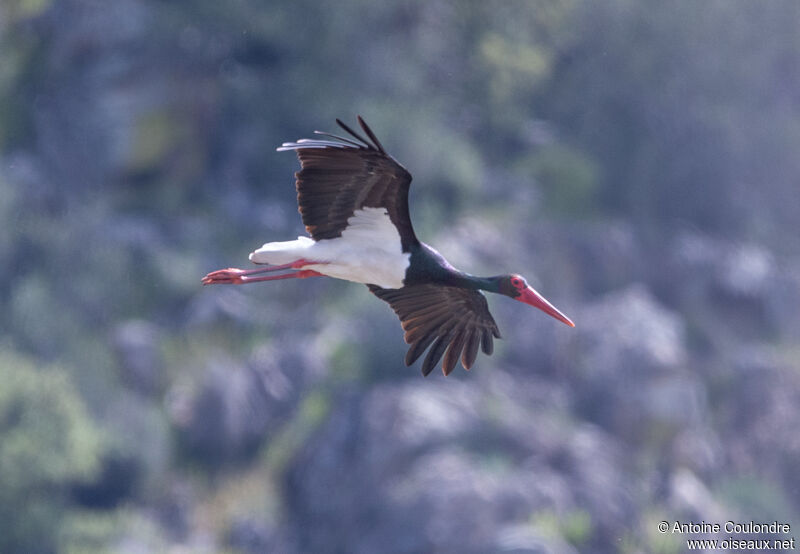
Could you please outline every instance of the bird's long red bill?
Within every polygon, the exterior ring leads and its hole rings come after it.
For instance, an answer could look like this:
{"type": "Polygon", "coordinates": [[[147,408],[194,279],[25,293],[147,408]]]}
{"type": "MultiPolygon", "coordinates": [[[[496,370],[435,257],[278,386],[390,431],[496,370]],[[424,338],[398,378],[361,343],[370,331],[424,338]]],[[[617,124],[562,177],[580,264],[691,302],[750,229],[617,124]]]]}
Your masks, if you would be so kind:
{"type": "Polygon", "coordinates": [[[549,315],[571,327],[575,327],[574,323],[570,319],[554,306],[532,287],[527,287],[527,289],[521,291],[521,294],[515,299],[537,308],[549,315]]]}

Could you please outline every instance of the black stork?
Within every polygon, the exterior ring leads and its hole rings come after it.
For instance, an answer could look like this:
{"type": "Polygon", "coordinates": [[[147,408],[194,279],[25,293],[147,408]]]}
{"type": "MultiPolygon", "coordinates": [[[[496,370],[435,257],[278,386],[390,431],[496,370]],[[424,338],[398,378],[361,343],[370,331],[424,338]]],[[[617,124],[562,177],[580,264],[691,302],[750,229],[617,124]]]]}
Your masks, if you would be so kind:
{"type": "Polygon", "coordinates": [[[267,243],[249,255],[249,260],[267,267],[244,270],[232,268],[215,271],[203,277],[202,284],[242,284],[281,279],[326,276],[366,284],[371,292],[389,304],[401,321],[409,348],[404,361],[410,366],[430,347],[421,369],[426,377],[444,356],[442,367],[445,376],[453,370],[459,358],[465,369],[471,369],[480,347],[487,356],[493,352],[493,338],[501,338],[482,291],[502,294],[535,307],[573,328],[573,322],[516,274],[488,277],[477,277],[455,269],[434,249],[417,238],[409,216],[408,195],[412,175],[386,152],[374,133],[359,115],[358,122],[367,138],[337,119],[338,124],[350,137],[315,131],[321,137],[283,144],[277,151],[296,150],[302,169],[295,174],[299,211],[309,236],[290,241],[267,243]],[[289,272],[272,275],[258,275],[282,270],[289,272]]]}

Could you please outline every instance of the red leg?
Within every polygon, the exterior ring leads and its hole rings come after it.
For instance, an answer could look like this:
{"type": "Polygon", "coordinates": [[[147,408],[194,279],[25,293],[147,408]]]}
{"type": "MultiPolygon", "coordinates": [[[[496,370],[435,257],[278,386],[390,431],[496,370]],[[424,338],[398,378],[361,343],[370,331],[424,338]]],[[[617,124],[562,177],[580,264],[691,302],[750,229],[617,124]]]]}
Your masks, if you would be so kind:
{"type": "Polygon", "coordinates": [[[287,279],[294,278],[305,278],[324,275],[313,270],[302,270],[283,274],[257,277],[251,277],[252,273],[258,273],[263,271],[258,271],[246,272],[242,270],[231,269],[229,270],[220,270],[212,273],[203,278],[203,285],[214,284],[243,284],[266,281],[287,279]]]}
{"type": "Polygon", "coordinates": [[[241,278],[241,284],[245,284],[255,282],[267,281],[284,279],[297,278],[301,279],[318,276],[323,276],[325,275],[313,270],[301,270],[295,272],[272,276],[252,277],[248,277],[246,276],[241,278]]]}
{"type": "Polygon", "coordinates": [[[278,271],[288,269],[298,269],[316,262],[312,262],[304,259],[300,259],[288,264],[270,266],[245,270],[234,268],[221,269],[207,274],[202,280],[203,285],[212,284],[243,284],[245,277],[255,274],[278,271]]]}

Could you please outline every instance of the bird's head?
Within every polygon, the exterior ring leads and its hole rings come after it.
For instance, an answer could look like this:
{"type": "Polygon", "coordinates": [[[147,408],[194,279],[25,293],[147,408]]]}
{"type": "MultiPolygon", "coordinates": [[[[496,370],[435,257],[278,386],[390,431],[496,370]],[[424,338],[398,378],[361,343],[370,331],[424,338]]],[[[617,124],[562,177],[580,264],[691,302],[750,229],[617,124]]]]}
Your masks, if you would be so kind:
{"type": "Polygon", "coordinates": [[[571,327],[575,326],[573,322],[527,283],[523,276],[516,274],[512,274],[499,277],[498,280],[499,288],[498,292],[539,309],[562,322],[571,327]]]}

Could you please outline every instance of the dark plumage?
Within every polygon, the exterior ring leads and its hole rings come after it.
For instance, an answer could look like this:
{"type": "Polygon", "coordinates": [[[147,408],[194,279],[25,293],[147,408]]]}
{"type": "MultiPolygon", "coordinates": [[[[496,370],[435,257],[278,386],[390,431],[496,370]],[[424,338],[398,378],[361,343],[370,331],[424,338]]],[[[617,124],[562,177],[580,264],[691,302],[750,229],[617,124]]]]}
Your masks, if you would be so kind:
{"type": "Polygon", "coordinates": [[[442,368],[447,376],[454,368],[460,356],[464,369],[470,369],[475,361],[480,345],[485,354],[491,355],[493,351],[493,337],[500,338],[500,332],[489,311],[486,299],[479,291],[437,284],[407,285],[400,289],[383,289],[373,285],[369,286],[370,291],[390,305],[400,319],[405,332],[404,340],[411,345],[405,358],[406,365],[412,365],[428,347],[432,345],[422,365],[422,373],[427,376],[444,354],[442,368]]]}
{"type": "Polygon", "coordinates": [[[411,224],[408,205],[408,192],[412,177],[406,169],[386,153],[369,128],[359,116],[359,122],[373,142],[369,142],[337,119],[337,123],[362,143],[318,131],[317,133],[336,140],[302,140],[295,143],[285,143],[279,150],[296,150],[302,169],[295,174],[299,211],[306,229],[315,241],[339,237],[356,210],[365,207],[384,207],[401,235],[403,251],[418,243],[411,224]]]}

